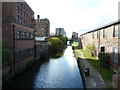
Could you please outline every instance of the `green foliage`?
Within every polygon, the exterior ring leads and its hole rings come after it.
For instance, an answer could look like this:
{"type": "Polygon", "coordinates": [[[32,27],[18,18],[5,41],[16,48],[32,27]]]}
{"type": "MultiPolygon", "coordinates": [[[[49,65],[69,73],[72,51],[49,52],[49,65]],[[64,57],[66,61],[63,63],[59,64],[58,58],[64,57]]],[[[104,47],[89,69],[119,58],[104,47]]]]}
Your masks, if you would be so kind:
{"type": "MultiPolygon", "coordinates": [[[[86,59],[86,61],[87,59],[89,63],[99,72],[104,80],[104,81],[109,82],[113,81],[112,80],[112,75],[115,73],[113,71],[104,67],[100,67],[100,65],[99,60],[98,60],[94,57],[92,57],[86,50],[82,50],[81,48],[80,52],[81,51],[86,59]]],[[[105,55],[102,57],[107,57],[105,55]]]]}
{"type": "Polygon", "coordinates": [[[86,51],[94,57],[95,57],[95,53],[96,55],[95,50],[95,45],[88,44],[86,47],[86,51]]]}
{"type": "Polygon", "coordinates": [[[11,63],[12,53],[12,51],[10,50],[8,45],[3,43],[2,48],[2,65],[5,66],[11,63]]]}
{"type": "Polygon", "coordinates": [[[48,44],[50,48],[51,49],[56,52],[57,51],[59,51],[63,49],[63,45],[64,45],[62,41],[58,38],[56,37],[52,37],[54,38],[49,39],[48,44]]]}
{"type": "Polygon", "coordinates": [[[2,47],[3,49],[7,49],[11,46],[10,45],[3,43],[2,42],[2,47]]]}
{"type": "Polygon", "coordinates": [[[62,41],[65,46],[67,43],[68,38],[61,35],[58,35],[58,38],[62,41]]]}
{"type": "Polygon", "coordinates": [[[12,53],[10,49],[3,49],[2,52],[2,62],[3,64],[10,63],[11,57],[11,53],[12,53]]]}
{"type": "Polygon", "coordinates": [[[100,63],[101,66],[109,69],[110,68],[109,59],[109,55],[105,53],[102,53],[99,55],[100,63]],[[107,63],[107,64],[106,65],[106,63],[107,63]]]}

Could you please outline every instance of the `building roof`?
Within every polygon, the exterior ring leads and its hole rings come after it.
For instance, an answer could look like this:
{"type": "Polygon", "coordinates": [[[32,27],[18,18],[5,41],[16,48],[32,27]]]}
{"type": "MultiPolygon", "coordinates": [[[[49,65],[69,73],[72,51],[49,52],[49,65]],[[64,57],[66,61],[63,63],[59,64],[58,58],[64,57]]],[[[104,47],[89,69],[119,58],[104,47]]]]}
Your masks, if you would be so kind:
{"type": "Polygon", "coordinates": [[[118,20],[113,22],[112,22],[100,27],[99,27],[87,32],[80,35],[81,36],[86,34],[89,33],[100,30],[101,29],[106,28],[113,25],[120,23],[120,20],[118,20]]]}

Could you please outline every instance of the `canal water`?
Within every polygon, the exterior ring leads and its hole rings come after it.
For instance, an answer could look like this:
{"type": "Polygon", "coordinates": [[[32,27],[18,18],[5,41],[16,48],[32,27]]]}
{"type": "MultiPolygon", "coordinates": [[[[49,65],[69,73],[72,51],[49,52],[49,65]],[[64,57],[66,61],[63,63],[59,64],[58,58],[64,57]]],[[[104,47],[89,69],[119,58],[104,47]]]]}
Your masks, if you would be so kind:
{"type": "Polygon", "coordinates": [[[38,62],[34,65],[33,66],[31,69],[24,73],[16,79],[14,84],[13,87],[18,88],[83,88],[83,85],[80,73],[78,68],[76,59],[75,58],[73,53],[72,48],[71,46],[68,46],[65,50],[62,56],[56,58],[51,57],[46,59],[45,60],[42,64],[39,62],[38,62]]]}

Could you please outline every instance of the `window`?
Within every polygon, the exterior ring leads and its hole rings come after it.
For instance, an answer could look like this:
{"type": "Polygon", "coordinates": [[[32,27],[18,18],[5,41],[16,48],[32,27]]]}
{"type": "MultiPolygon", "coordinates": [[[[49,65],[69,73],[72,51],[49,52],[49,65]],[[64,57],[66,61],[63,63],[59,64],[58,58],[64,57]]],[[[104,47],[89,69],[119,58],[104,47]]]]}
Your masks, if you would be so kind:
{"type": "Polygon", "coordinates": [[[22,9],[20,9],[20,13],[22,13],[22,9]]]}
{"type": "Polygon", "coordinates": [[[25,17],[25,12],[23,12],[23,16],[25,17]]]}
{"type": "Polygon", "coordinates": [[[30,38],[33,39],[33,34],[30,34],[30,38]]]}
{"type": "Polygon", "coordinates": [[[100,38],[100,31],[97,31],[97,38],[100,38]]]}
{"type": "Polygon", "coordinates": [[[103,38],[107,38],[107,29],[103,29],[103,38]]]}
{"type": "Polygon", "coordinates": [[[23,3],[23,9],[25,9],[25,5],[23,3]]]}
{"type": "Polygon", "coordinates": [[[94,32],[92,32],[92,38],[94,38],[94,32]]]}
{"type": "Polygon", "coordinates": [[[22,18],[20,16],[19,22],[22,23],[22,18]]]}
{"type": "Polygon", "coordinates": [[[26,38],[29,39],[29,33],[26,33],[26,38]]]}
{"type": "Polygon", "coordinates": [[[23,31],[21,34],[21,38],[24,39],[25,39],[25,33],[23,31]]]}
{"type": "Polygon", "coordinates": [[[113,62],[117,64],[118,64],[118,47],[113,47],[112,50],[112,62],[113,62]]]}
{"type": "Polygon", "coordinates": [[[20,35],[19,31],[16,31],[16,39],[19,39],[20,37],[20,35]]]}
{"type": "Polygon", "coordinates": [[[19,14],[19,7],[17,5],[16,9],[19,14]]]}
{"type": "Polygon", "coordinates": [[[25,25],[25,20],[23,20],[23,24],[25,25]]]}
{"type": "Polygon", "coordinates": [[[20,3],[20,4],[22,8],[22,4],[23,2],[20,3]]]}
{"type": "Polygon", "coordinates": [[[17,14],[16,21],[17,22],[19,22],[19,16],[17,14]]]}
{"type": "Polygon", "coordinates": [[[118,37],[118,25],[115,25],[114,28],[113,33],[113,37],[118,37]]]}

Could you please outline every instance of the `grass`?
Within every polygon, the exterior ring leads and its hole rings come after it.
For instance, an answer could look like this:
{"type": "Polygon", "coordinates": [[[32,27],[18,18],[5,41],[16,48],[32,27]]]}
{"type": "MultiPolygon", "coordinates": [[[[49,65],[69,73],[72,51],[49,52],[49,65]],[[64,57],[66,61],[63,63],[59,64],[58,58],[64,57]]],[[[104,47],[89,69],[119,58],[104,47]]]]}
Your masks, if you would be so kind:
{"type": "MultiPolygon", "coordinates": [[[[99,60],[94,57],[91,56],[87,51],[80,49],[80,51],[81,51],[88,62],[100,73],[105,82],[112,82],[112,75],[115,73],[111,70],[103,67],[100,67],[99,60]]],[[[76,55],[77,55],[77,54],[76,53],[76,55]]]]}

